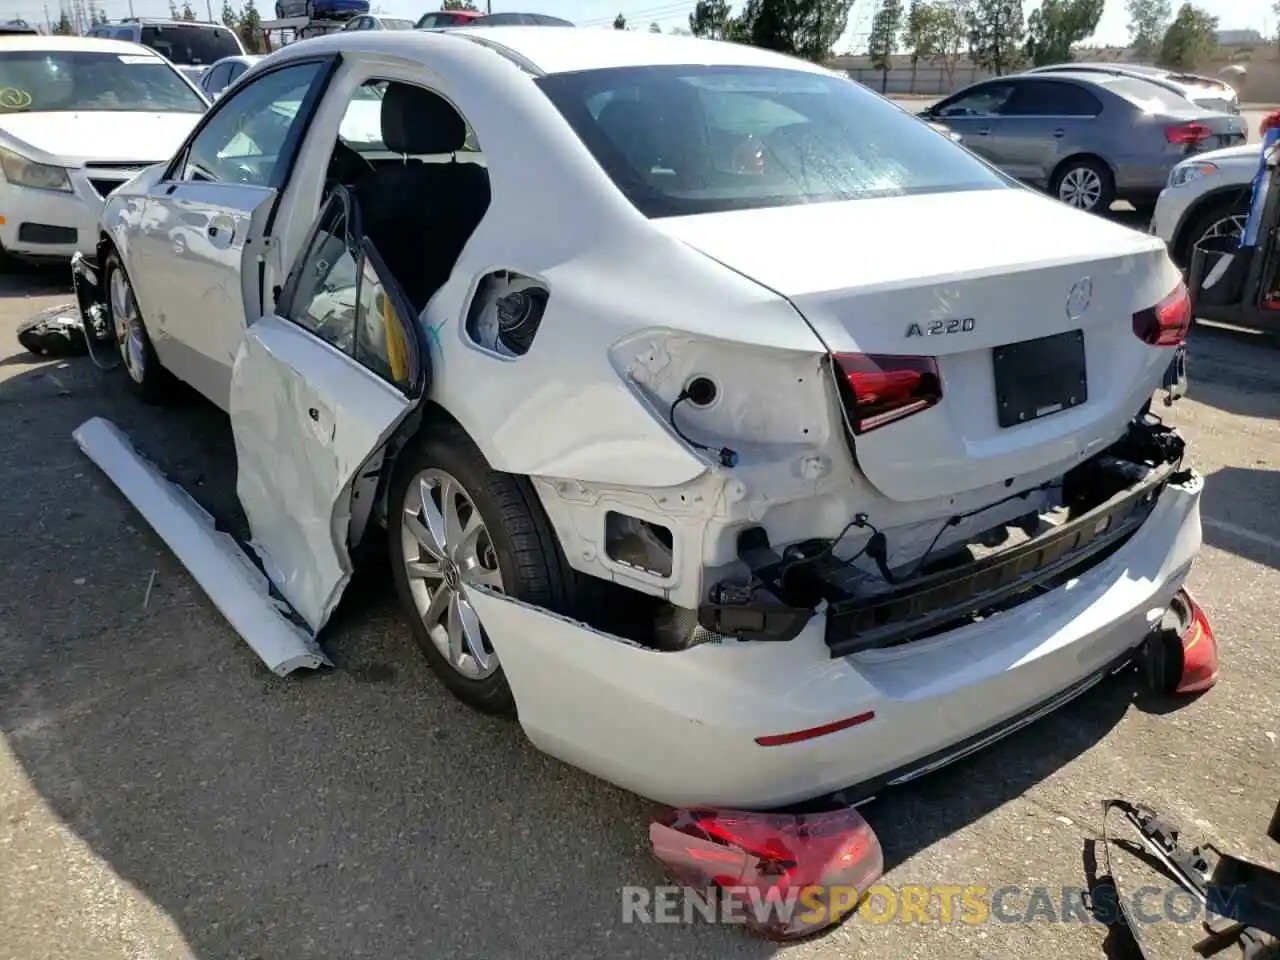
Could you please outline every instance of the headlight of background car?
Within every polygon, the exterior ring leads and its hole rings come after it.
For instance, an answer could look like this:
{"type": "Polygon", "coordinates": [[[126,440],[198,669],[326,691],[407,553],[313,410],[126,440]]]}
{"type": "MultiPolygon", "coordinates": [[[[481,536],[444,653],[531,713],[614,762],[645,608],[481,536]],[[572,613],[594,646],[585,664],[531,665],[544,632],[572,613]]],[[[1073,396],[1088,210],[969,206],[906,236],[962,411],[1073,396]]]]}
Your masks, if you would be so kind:
{"type": "Polygon", "coordinates": [[[1173,168],[1170,175],[1168,186],[1177,187],[1184,185],[1202,176],[1213,173],[1218,169],[1215,164],[1208,162],[1181,164],[1173,168]]]}
{"type": "Polygon", "coordinates": [[[0,168],[9,182],[21,186],[68,192],[72,190],[67,172],[64,168],[35,162],[9,150],[0,149],[0,168]]]}

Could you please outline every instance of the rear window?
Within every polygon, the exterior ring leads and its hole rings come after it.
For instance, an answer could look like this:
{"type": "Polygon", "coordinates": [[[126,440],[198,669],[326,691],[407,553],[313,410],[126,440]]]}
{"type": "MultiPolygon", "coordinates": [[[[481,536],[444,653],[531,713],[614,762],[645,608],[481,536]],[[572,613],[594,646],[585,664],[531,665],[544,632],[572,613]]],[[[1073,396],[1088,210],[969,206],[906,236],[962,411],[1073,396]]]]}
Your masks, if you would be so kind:
{"type": "Polygon", "coordinates": [[[640,211],[651,218],[872,197],[1002,188],[1009,184],[998,174],[916,118],[846,78],[795,70],[749,67],[659,66],[603,69],[547,76],[536,81],[615,183],[640,211]]]}
{"type": "Polygon", "coordinates": [[[142,44],[155,50],[176,64],[186,66],[211,64],[225,57],[239,55],[244,52],[233,34],[226,28],[194,25],[165,24],[142,27],[140,40],[142,44]]]}
{"type": "Polygon", "coordinates": [[[1190,104],[1186,99],[1160,85],[1135,77],[1114,77],[1098,78],[1097,83],[1141,108],[1146,112],[1169,111],[1178,111],[1187,109],[1190,104]]]}

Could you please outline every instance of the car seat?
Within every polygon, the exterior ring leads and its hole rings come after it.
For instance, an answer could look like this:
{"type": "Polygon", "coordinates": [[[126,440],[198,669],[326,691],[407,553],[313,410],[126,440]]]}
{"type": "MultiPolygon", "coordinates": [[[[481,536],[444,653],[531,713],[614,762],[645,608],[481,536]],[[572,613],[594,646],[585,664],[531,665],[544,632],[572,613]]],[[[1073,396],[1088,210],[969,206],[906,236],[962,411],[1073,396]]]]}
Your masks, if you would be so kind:
{"type": "Polygon", "coordinates": [[[381,104],[382,139],[388,150],[402,155],[402,163],[381,166],[359,178],[354,191],[362,213],[364,230],[416,311],[422,311],[433,294],[446,282],[465,245],[487,209],[490,199],[489,173],[482,165],[457,161],[456,153],[462,149],[468,132],[464,119],[446,99],[428,90],[407,84],[389,83],[381,104]],[[414,156],[455,154],[448,163],[423,162],[414,156]]]}

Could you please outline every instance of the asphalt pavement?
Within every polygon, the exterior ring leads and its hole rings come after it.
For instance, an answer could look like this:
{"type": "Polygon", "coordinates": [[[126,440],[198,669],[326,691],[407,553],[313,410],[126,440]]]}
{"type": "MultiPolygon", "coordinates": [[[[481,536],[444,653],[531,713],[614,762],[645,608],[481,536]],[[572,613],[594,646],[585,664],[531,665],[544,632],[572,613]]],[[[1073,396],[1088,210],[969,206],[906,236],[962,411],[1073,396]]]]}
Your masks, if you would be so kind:
{"type": "MultiPolygon", "coordinates": [[[[1275,602],[1280,580],[1280,337],[1202,326],[1192,336],[1190,397],[1169,413],[1190,439],[1193,463],[1209,477],[1203,503],[1205,547],[1190,579],[1222,642],[1222,681],[1207,696],[1174,705],[1140,694],[1130,677],[1114,677],[1075,703],[989,750],[865,808],[887,851],[887,884],[997,888],[1019,885],[983,923],[941,912],[941,896],[911,922],[860,917],[819,938],[781,949],[729,925],[623,922],[622,887],[668,883],[647,853],[646,828],[653,806],[537,753],[513,723],[481,717],[458,704],[427,671],[398,617],[386,571],[374,569],[355,585],[326,641],[339,669],[281,681],[268,674],[130,506],[76,449],[70,432],[91,415],[111,417],[222,520],[236,527],[233,450],[226,418],[198,400],[167,410],[144,407],[86,359],[43,361],[21,352],[13,332],[35,310],[71,299],[62,274],[0,276],[0,427],[9,453],[0,467],[0,891],[0,960],[150,960],[154,958],[432,958],[814,958],[1101,957],[1105,932],[1062,909],[1084,880],[1083,846],[1099,832],[1102,799],[1116,795],[1151,803],[1206,840],[1255,857],[1276,859],[1262,835],[1280,794],[1280,675],[1275,602]],[[1053,894],[1057,918],[1024,922],[1036,886],[1053,894]]],[[[1197,937],[1193,927],[1163,921],[1153,935],[1185,948],[1197,937]]]]}

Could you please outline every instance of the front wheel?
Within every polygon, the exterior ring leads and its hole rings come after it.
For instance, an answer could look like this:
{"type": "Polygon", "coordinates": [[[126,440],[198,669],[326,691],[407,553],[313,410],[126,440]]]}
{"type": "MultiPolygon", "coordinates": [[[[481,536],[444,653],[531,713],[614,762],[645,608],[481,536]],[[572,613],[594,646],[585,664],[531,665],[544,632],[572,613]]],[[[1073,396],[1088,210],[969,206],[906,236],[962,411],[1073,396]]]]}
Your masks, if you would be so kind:
{"type": "Polygon", "coordinates": [[[117,251],[113,250],[107,256],[104,267],[107,302],[108,325],[114,335],[124,371],[133,392],[144,401],[155,403],[163,402],[171,397],[173,385],[172,376],[161,365],[149,337],[129,278],[117,251]]]}
{"type": "Polygon", "coordinates": [[[1193,253],[1197,246],[1205,241],[1218,238],[1232,239],[1238,241],[1243,238],[1244,230],[1248,216],[1248,202],[1243,200],[1216,204],[1199,214],[1186,231],[1184,239],[1177,253],[1177,263],[1184,269],[1189,269],[1193,253]]]}
{"type": "Polygon", "coordinates": [[[1067,162],[1056,174],[1053,184],[1053,193],[1061,201],[1082,211],[1105,213],[1115,201],[1115,190],[1114,179],[1109,169],[1101,162],[1089,159],[1081,159],[1067,162]]]}
{"type": "Polygon", "coordinates": [[[419,649],[441,681],[462,701],[485,713],[510,713],[516,706],[497,654],[470,600],[476,588],[488,588],[558,612],[568,612],[573,579],[540,503],[525,480],[493,470],[462,428],[444,422],[430,424],[400,453],[388,494],[388,543],[394,581],[419,649]]]}

